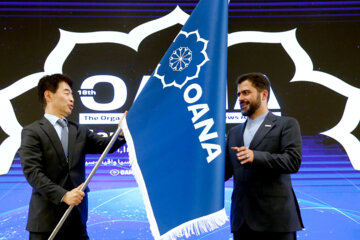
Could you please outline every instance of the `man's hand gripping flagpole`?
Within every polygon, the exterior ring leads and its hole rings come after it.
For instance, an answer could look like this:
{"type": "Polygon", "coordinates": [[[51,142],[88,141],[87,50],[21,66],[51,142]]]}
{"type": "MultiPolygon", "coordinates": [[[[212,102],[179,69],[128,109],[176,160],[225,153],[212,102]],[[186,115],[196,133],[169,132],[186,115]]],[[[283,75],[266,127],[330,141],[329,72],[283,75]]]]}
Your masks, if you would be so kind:
{"type": "MultiPolygon", "coordinates": [[[[128,111],[125,111],[124,115],[121,118],[119,122],[118,127],[116,131],[113,135],[110,141],[102,154],[94,167],[84,183],[81,186],[80,190],[83,191],[85,190],[95,173],[101,164],[103,160],[113,145],[118,136],[122,131],[122,122],[123,120],[126,116],[128,111]]],[[[60,220],[57,225],[48,239],[49,240],[53,240],[65,221],[68,216],[72,210],[74,206],[75,205],[70,205],[60,220]]]]}

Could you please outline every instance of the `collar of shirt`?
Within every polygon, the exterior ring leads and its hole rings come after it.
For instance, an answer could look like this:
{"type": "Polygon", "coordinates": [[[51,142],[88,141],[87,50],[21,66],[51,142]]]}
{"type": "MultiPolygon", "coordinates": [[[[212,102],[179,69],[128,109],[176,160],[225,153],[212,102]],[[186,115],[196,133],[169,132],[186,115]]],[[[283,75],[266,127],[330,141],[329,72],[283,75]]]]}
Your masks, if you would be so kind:
{"type": "MultiPolygon", "coordinates": [[[[51,114],[45,113],[44,116],[54,127],[56,131],[58,136],[59,136],[59,139],[61,139],[61,134],[62,128],[59,123],[56,122],[60,119],[60,118],[56,116],[51,114]]],[[[67,119],[65,118],[64,119],[67,123],[67,119]]]]}
{"type": "Polygon", "coordinates": [[[61,119],[56,116],[51,114],[45,113],[44,116],[47,120],[49,120],[52,125],[55,126],[55,124],[57,124],[58,119],[61,119]]]}
{"type": "Polygon", "coordinates": [[[268,113],[268,111],[260,116],[252,120],[253,119],[248,118],[247,121],[244,133],[244,146],[248,148],[249,148],[251,142],[254,136],[261,124],[262,124],[268,113]]]}
{"type": "Polygon", "coordinates": [[[265,113],[256,118],[252,120],[253,119],[248,118],[247,121],[246,127],[248,127],[248,125],[251,129],[252,126],[260,125],[263,122],[266,117],[268,113],[268,112],[265,113]]]}
{"type": "MultiPolygon", "coordinates": [[[[55,124],[59,124],[57,122],[60,118],[56,116],[51,114],[45,113],[44,116],[47,120],[49,120],[52,125],[55,126],[55,124]]],[[[68,120],[65,118],[62,119],[67,123],[68,123],[68,120]]]]}

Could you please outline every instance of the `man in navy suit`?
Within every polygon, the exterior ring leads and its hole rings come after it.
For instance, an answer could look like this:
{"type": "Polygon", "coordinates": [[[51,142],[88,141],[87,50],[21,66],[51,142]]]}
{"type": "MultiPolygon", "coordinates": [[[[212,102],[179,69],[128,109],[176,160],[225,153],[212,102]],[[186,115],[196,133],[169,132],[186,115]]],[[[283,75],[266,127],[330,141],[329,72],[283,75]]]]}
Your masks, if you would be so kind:
{"type": "MultiPolygon", "coordinates": [[[[70,239],[84,240],[89,239],[86,229],[87,215],[87,188],[84,192],[80,190],[82,184],[85,180],[85,154],[102,153],[112,138],[101,137],[93,133],[88,129],[65,119],[71,112],[74,105],[74,99],[72,93],[72,80],[63,74],[55,74],[41,78],[38,84],[38,96],[44,107],[45,113],[43,118],[25,127],[22,132],[20,152],[20,159],[25,177],[33,189],[29,206],[28,220],[26,229],[30,232],[29,240],[47,240],[69,205],[75,207],[54,239],[70,239]]],[[[126,142],[123,137],[119,137],[110,151],[114,151],[126,142]]]]}
{"type": "Polygon", "coordinates": [[[299,171],[302,157],[302,143],[299,123],[293,118],[276,116],[269,111],[267,106],[270,90],[270,80],[262,73],[248,73],[238,77],[237,82],[238,95],[242,114],[247,117],[246,122],[231,128],[227,136],[225,178],[228,179],[234,176],[234,188],[232,196],[231,215],[231,229],[235,240],[257,239],[276,240],[291,240],[296,239],[296,232],[304,227],[302,221],[299,206],[292,186],[290,174],[299,171]]]}

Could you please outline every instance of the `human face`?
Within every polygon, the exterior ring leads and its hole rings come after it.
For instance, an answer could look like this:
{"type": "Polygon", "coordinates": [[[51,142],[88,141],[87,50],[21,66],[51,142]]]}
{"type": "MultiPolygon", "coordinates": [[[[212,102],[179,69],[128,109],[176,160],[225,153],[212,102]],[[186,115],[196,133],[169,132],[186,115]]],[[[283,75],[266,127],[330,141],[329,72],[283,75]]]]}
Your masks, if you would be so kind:
{"type": "Polygon", "coordinates": [[[238,95],[240,103],[241,109],[241,113],[245,116],[247,116],[251,118],[257,111],[260,108],[261,104],[261,95],[258,91],[252,84],[250,81],[246,80],[244,81],[238,85],[238,95]]]}
{"type": "Polygon", "coordinates": [[[46,109],[45,111],[49,113],[59,117],[59,118],[63,118],[68,116],[71,114],[74,104],[74,100],[70,86],[66,83],[66,82],[63,81],[59,82],[59,83],[57,91],[53,93],[49,91],[45,91],[45,96],[47,100],[47,104],[46,109]]]}

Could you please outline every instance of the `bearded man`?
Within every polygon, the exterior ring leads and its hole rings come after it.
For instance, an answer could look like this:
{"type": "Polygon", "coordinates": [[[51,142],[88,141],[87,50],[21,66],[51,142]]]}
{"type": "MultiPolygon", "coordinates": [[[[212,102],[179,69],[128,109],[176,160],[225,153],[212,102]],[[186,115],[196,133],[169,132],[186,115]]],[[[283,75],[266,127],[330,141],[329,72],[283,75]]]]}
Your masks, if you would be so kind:
{"type": "Polygon", "coordinates": [[[295,173],[299,170],[302,157],[302,142],[299,124],[294,118],[274,115],[268,109],[268,104],[270,89],[270,82],[266,75],[259,73],[248,73],[237,77],[237,90],[242,114],[248,118],[244,123],[233,127],[227,135],[225,181],[234,176],[234,188],[232,196],[231,213],[231,229],[235,240],[257,239],[290,240],[296,239],[296,232],[304,227],[302,221],[299,206],[292,186],[290,174],[295,173]]]}

